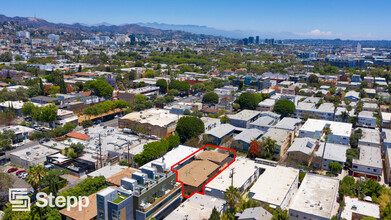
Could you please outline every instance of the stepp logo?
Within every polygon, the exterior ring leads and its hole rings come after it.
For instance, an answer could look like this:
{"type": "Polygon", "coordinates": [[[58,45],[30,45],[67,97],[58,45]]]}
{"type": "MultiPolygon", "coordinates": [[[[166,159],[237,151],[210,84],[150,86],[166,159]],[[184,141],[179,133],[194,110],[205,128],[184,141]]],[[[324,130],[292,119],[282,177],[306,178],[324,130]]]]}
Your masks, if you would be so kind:
{"type": "Polygon", "coordinates": [[[9,202],[11,203],[12,207],[12,211],[30,211],[31,207],[30,206],[30,198],[27,193],[27,189],[25,188],[10,188],[9,191],[9,202]]]}

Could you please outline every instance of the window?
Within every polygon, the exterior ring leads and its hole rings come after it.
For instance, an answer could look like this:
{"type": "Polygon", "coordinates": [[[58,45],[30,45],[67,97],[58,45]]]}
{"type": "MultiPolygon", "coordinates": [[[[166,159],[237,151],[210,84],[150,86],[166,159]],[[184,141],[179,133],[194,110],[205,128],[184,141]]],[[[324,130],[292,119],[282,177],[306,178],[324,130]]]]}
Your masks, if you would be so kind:
{"type": "Polygon", "coordinates": [[[377,172],[377,169],[372,170],[375,172],[377,172]]]}
{"type": "Polygon", "coordinates": [[[354,166],[352,167],[357,169],[358,167],[354,165],[354,166]]]}

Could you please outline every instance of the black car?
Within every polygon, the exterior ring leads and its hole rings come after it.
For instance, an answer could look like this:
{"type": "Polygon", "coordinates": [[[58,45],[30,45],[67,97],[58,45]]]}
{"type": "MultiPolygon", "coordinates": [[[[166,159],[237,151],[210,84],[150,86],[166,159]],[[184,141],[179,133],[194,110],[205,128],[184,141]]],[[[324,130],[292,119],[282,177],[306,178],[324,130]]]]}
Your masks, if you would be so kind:
{"type": "Polygon", "coordinates": [[[5,154],[6,153],[2,151],[1,153],[0,151],[0,156],[4,156],[5,154]]]}

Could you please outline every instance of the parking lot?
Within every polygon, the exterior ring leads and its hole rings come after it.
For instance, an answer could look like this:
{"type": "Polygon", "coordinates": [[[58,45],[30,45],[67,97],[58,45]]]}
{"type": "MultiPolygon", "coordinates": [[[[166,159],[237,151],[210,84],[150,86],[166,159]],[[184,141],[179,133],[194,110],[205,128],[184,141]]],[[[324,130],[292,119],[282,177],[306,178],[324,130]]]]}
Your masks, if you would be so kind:
{"type": "MultiPolygon", "coordinates": [[[[27,188],[29,192],[32,188],[25,180],[26,179],[18,178],[16,175],[17,170],[15,172],[9,173],[12,178],[14,179],[14,184],[13,182],[12,188],[27,188]]],[[[0,172],[7,173],[8,169],[12,167],[10,166],[2,166],[4,167],[0,167],[0,172]]],[[[22,169],[24,168],[20,168],[18,170],[22,169]]]]}

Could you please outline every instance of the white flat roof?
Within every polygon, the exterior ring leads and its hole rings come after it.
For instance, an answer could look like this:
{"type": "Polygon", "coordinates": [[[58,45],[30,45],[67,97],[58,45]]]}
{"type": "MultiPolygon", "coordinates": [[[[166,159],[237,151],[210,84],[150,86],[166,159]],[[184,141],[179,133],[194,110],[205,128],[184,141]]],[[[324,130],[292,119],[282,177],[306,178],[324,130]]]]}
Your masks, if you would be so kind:
{"type": "Polygon", "coordinates": [[[238,188],[242,187],[247,180],[247,179],[251,177],[258,168],[259,164],[255,163],[255,161],[245,158],[239,157],[237,157],[235,161],[226,169],[221,173],[214,179],[206,185],[206,188],[214,189],[225,192],[224,191],[231,185],[232,178],[231,180],[231,169],[234,169],[234,172],[233,185],[238,188]]]}
{"type": "Polygon", "coordinates": [[[206,134],[214,136],[218,138],[222,138],[223,137],[234,130],[235,130],[235,127],[229,124],[223,124],[210,130],[204,133],[206,134]]]}
{"type": "Polygon", "coordinates": [[[88,174],[86,175],[90,177],[103,176],[106,178],[108,178],[113,175],[120,172],[121,171],[128,168],[127,166],[121,166],[117,164],[118,165],[106,166],[101,168],[95,171],[88,174]]]}
{"type": "Polygon", "coordinates": [[[359,140],[359,142],[373,143],[376,144],[380,145],[380,131],[376,129],[363,128],[359,128],[362,130],[362,136],[359,140]]]}
{"type": "Polygon", "coordinates": [[[381,169],[384,167],[382,166],[381,151],[380,146],[378,147],[362,145],[359,145],[358,147],[360,151],[359,159],[353,159],[352,162],[354,164],[372,167],[381,169]]]}
{"type": "Polygon", "coordinates": [[[329,124],[333,135],[344,136],[350,137],[352,128],[352,124],[350,123],[345,123],[332,121],[313,119],[308,119],[305,123],[300,129],[300,131],[309,131],[314,132],[319,131],[321,132],[326,125],[327,124],[329,124]]]}
{"type": "Polygon", "coordinates": [[[140,169],[144,167],[151,167],[152,162],[157,162],[164,163],[166,164],[166,168],[167,170],[171,170],[171,166],[172,166],[185,158],[191,154],[198,150],[198,148],[191,147],[183,145],[179,145],[178,147],[174,148],[170,151],[166,153],[163,157],[161,157],[150,162],[141,167],[140,168],[140,169]],[[164,156],[164,161],[163,162],[163,158],[164,156]]]}
{"type": "MultiPolygon", "coordinates": [[[[331,143],[327,143],[326,145],[326,149],[324,151],[324,159],[341,162],[344,163],[346,160],[346,150],[350,148],[349,146],[331,143]]],[[[316,151],[315,155],[319,157],[322,157],[324,146],[324,142],[321,142],[319,147],[318,151],[316,151]]]]}
{"type": "Polygon", "coordinates": [[[353,198],[346,196],[344,197],[345,205],[345,206],[341,214],[341,219],[348,219],[348,220],[352,219],[353,212],[363,216],[369,216],[373,217],[377,219],[380,219],[380,209],[379,205],[372,203],[364,201],[361,201],[357,198],[353,198]]]}
{"type": "Polygon", "coordinates": [[[174,114],[169,113],[169,111],[165,109],[156,109],[152,108],[154,109],[150,109],[139,112],[136,112],[130,113],[120,118],[123,119],[121,120],[125,119],[133,121],[137,121],[139,123],[146,123],[157,126],[161,127],[165,127],[171,124],[172,123],[176,123],[179,119],[181,116],[174,114]]]}
{"type": "Polygon", "coordinates": [[[299,170],[297,169],[280,166],[273,167],[271,166],[263,166],[267,168],[266,169],[263,174],[258,177],[258,179],[250,189],[250,193],[254,193],[253,199],[275,205],[280,206],[287,194],[292,185],[299,174],[299,170]]]}
{"type": "Polygon", "coordinates": [[[9,155],[11,155],[15,156],[27,161],[32,161],[37,160],[52,154],[53,154],[60,151],[56,150],[40,145],[37,145],[23,149],[19,151],[14,152],[9,155]]]}
{"type": "Polygon", "coordinates": [[[234,115],[230,115],[228,116],[230,119],[239,120],[247,121],[255,117],[261,113],[259,111],[249,110],[242,110],[242,111],[234,115]]]}
{"type": "Polygon", "coordinates": [[[298,211],[304,213],[310,214],[324,218],[330,219],[334,214],[334,207],[336,203],[339,185],[339,180],[335,178],[328,177],[309,173],[307,173],[302,182],[298,191],[296,195],[292,201],[289,209],[298,211]]]}
{"type": "Polygon", "coordinates": [[[246,129],[239,134],[234,137],[234,140],[241,141],[242,141],[246,143],[250,143],[252,140],[257,139],[262,135],[264,134],[264,132],[260,130],[253,128],[251,129],[246,129]]]}
{"type": "Polygon", "coordinates": [[[216,207],[217,211],[220,212],[222,211],[226,202],[225,200],[215,198],[207,195],[203,195],[195,194],[189,199],[188,199],[166,217],[163,219],[168,220],[177,220],[181,219],[194,220],[208,219],[210,216],[214,207],[216,207]]]}

